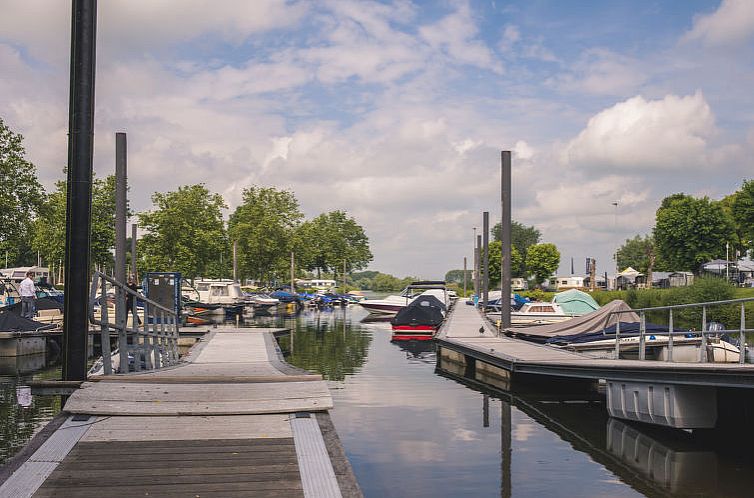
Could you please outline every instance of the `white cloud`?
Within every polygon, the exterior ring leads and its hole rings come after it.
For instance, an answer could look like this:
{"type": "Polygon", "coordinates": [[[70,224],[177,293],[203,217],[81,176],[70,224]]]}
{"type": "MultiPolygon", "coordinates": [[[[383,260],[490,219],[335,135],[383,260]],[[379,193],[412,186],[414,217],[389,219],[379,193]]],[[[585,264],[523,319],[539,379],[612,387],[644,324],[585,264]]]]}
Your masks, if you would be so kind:
{"type": "Polygon", "coordinates": [[[460,5],[456,11],[446,16],[435,24],[422,26],[419,31],[423,39],[433,47],[441,49],[452,61],[471,65],[490,70],[497,73],[503,73],[502,64],[497,60],[492,52],[484,43],[477,39],[478,29],[471,12],[469,5],[464,3],[460,5]]]}
{"type": "Polygon", "coordinates": [[[623,95],[633,91],[646,81],[646,75],[641,63],[637,60],[631,57],[604,49],[589,49],[584,52],[578,61],[573,64],[572,69],[568,72],[550,79],[548,83],[569,91],[582,92],[600,95],[623,95]]]}
{"type": "Polygon", "coordinates": [[[498,44],[498,49],[504,54],[513,58],[520,57],[526,59],[531,59],[549,62],[557,62],[558,60],[554,54],[544,46],[541,38],[533,40],[523,37],[520,30],[517,26],[508,24],[503,30],[500,42],[498,44]]]}
{"type": "Polygon", "coordinates": [[[649,101],[640,96],[636,96],[602,111],[591,118],[583,131],[566,146],[564,153],[564,160],[573,167],[594,169],[605,168],[609,171],[626,171],[633,172],[646,171],[689,170],[702,167],[706,164],[708,139],[716,132],[713,113],[701,92],[697,91],[694,95],[684,96],[669,95],[661,100],[649,101]]]}
{"type": "Polygon", "coordinates": [[[750,0],[723,0],[718,9],[714,13],[697,16],[694,20],[693,28],[685,34],[681,41],[698,41],[705,45],[714,47],[738,45],[748,41],[754,34],[754,3],[750,0]]]}

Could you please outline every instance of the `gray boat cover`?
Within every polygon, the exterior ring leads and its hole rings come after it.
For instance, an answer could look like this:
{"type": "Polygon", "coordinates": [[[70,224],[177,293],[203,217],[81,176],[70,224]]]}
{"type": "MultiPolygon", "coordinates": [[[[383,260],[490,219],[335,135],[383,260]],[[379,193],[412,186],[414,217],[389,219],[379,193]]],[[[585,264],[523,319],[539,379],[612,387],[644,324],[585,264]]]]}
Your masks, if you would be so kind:
{"type": "Polygon", "coordinates": [[[601,331],[608,327],[615,325],[617,321],[624,323],[630,323],[639,322],[639,315],[632,311],[627,313],[612,314],[617,311],[631,311],[630,307],[623,300],[614,300],[601,308],[591,313],[557,323],[519,328],[508,328],[504,332],[514,335],[522,335],[545,338],[592,333],[601,331]]]}

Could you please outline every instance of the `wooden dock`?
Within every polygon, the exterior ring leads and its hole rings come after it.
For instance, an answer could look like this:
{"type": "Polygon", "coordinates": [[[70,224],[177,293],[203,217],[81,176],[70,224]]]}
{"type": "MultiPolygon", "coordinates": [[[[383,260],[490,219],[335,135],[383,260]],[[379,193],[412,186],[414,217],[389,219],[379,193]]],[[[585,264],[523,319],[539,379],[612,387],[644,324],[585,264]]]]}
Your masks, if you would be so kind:
{"type": "Polygon", "coordinates": [[[106,376],[87,382],[67,400],[64,409],[65,421],[36,448],[0,488],[0,496],[28,497],[163,496],[217,497],[254,496],[359,497],[360,491],[327,412],[334,405],[326,384],[321,377],[288,365],[283,361],[273,335],[281,329],[251,329],[217,328],[199,342],[180,365],[146,373],[106,376]]]}
{"type": "Polygon", "coordinates": [[[733,363],[679,363],[646,360],[602,359],[509,337],[497,335],[497,331],[481,314],[475,307],[460,303],[452,308],[450,315],[436,337],[440,344],[464,354],[500,367],[511,373],[517,373],[581,379],[608,379],[631,382],[665,382],[684,385],[744,388],[754,388],[754,365],[733,363]]]}

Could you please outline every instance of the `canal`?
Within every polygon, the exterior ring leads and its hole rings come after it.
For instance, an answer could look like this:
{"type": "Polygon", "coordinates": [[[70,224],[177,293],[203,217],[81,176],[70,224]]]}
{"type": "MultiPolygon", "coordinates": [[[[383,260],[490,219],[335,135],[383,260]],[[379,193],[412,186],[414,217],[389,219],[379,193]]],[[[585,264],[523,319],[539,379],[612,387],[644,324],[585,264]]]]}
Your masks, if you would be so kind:
{"type": "MultiPolygon", "coordinates": [[[[255,318],[250,325],[291,327],[292,334],[279,340],[288,362],[322,374],[330,386],[335,404],[331,416],[361,487],[366,497],[551,496],[751,496],[754,488],[754,463],[748,443],[726,439],[715,433],[692,434],[681,431],[652,428],[608,418],[600,395],[570,396],[562,393],[525,391],[511,395],[499,389],[468,380],[451,365],[438,364],[433,344],[391,344],[389,323],[365,321],[366,315],[358,306],[345,309],[306,311],[294,317],[276,316],[255,318]]],[[[60,376],[54,356],[1,366],[0,459],[4,462],[61,408],[57,397],[31,396],[25,385],[29,380],[60,376]]]]}

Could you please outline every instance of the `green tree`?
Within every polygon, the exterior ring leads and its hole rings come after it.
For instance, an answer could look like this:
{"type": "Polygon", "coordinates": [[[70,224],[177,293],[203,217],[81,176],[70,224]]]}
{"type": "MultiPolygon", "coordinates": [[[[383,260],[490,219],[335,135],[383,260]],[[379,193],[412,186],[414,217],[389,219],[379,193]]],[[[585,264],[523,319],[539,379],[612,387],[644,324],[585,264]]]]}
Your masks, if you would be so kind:
{"type": "Polygon", "coordinates": [[[362,227],[352,218],[347,216],[346,212],[340,210],[321,214],[312,220],[302,224],[301,235],[302,240],[307,240],[311,251],[305,265],[307,269],[328,272],[332,272],[336,275],[340,275],[345,261],[346,272],[363,269],[373,258],[369,245],[369,240],[362,227]]]}
{"type": "MultiPolygon", "coordinates": [[[[500,285],[501,279],[502,247],[502,243],[496,240],[489,244],[490,287],[494,287],[500,285]]],[[[512,245],[511,250],[511,277],[519,277],[523,276],[523,260],[516,247],[512,245]]]]}
{"type": "Polygon", "coordinates": [[[560,262],[560,254],[555,245],[551,243],[534,244],[529,247],[526,259],[526,267],[528,271],[534,278],[537,284],[541,284],[544,280],[551,277],[555,272],[559,266],[560,262]]]}
{"type": "Polygon", "coordinates": [[[656,251],[653,237],[651,235],[643,236],[637,235],[633,238],[628,240],[617,250],[617,259],[619,268],[624,269],[630,266],[639,271],[646,274],[651,273],[656,264],[656,251]]]}
{"type": "Polygon", "coordinates": [[[237,255],[239,262],[239,269],[242,276],[266,282],[272,281],[278,277],[288,276],[290,261],[290,252],[294,251],[299,264],[307,259],[303,251],[306,247],[302,239],[295,236],[297,228],[303,218],[298,202],[292,192],[269,187],[252,186],[243,191],[243,200],[230,217],[228,225],[228,231],[230,239],[237,242],[237,255]]]}
{"type": "Polygon", "coordinates": [[[733,194],[730,211],[736,224],[737,231],[739,235],[741,248],[750,251],[754,251],[754,180],[745,180],[740,190],[733,194]]]}
{"type": "Polygon", "coordinates": [[[700,265],[709,260],[725,257],[726,243],[736,246],[737,242],[734,221],[719,202],[713,201],[706,197],[697,198],[680,193],[665,198],[656,214],[656,222],[653,234],[658,257],[672,270],[685,270],[698,271],[700,265]]]}
{"type": "MultiPolygon", "coordinates": [[[[452,283],[462,285],[464,281],[464,270],[460,269],[454,269],[447,272],[444,278],[445,282],[449,284],[452,283]]],[[[466,278],[467,284],[472,283],[472,277],[473,271],[466,269],[466,278]]]]}
{"type": "Polygon", "coordinates": [[[403,289],[403,280],[397,278],[392,275],[380,273],[372,279],[372,290],[380,292],[386,292],[403,289]]]}
{"type": "Polygon", "coordinates": [[[228,243],[222,216],[222,210],[227,208],[221,196],[211,192],[202,184],[181,186],[177,191],[162,193],[154,193],[151,199],[156,209],[138,214],[140,226],[148,232],[140,239],[138,256],[141,262],[140,266],[147,271],[179,271],[187,278],[192,279],[198,276],[219,277],[227,275],[230,262],[228,256],[228,243]]]}
{"type": "MultiPolygon", "coordinates": [[[[525,262],[529,247],[539,243],[541,239],[541,234],[539,230],[533,226],[526,226],[516,221],[512,221],[511,228],[511,245],[515,247],[525,262]]],[[[501,241],[501,224],[497,223],[492,230],[493,240],[501,241]]]]}
{"type": "Polygon", "coordinates": [[[44,200],[44,192],[37,178],[36,167],[26,159],[22,135],[14,133],[0,118],[0,208],[0,248],[3,258],[7,250],[10,265],[21,265],[28,264],[35,260],[30,250],[32,237],[32,228],[33,222],[44,200]]]}
{"type": "MultiPolygon", "coordinates": [[[[92,205],[90,247],[91,264],[109,267],[113,267],[113,251],[115,236],[115,178],[113,174],[103,179],[94,178],[92,185],[92,205]]],[[[67,187],[65,181],[57,181],[55,190],[49,194],[40,208],[38,216],[34,224],[32,246],[35,251],[39,251],[43,259],[48,262],[57,263],[64,261],[66,230],[66,207],[67,187]]]]}

